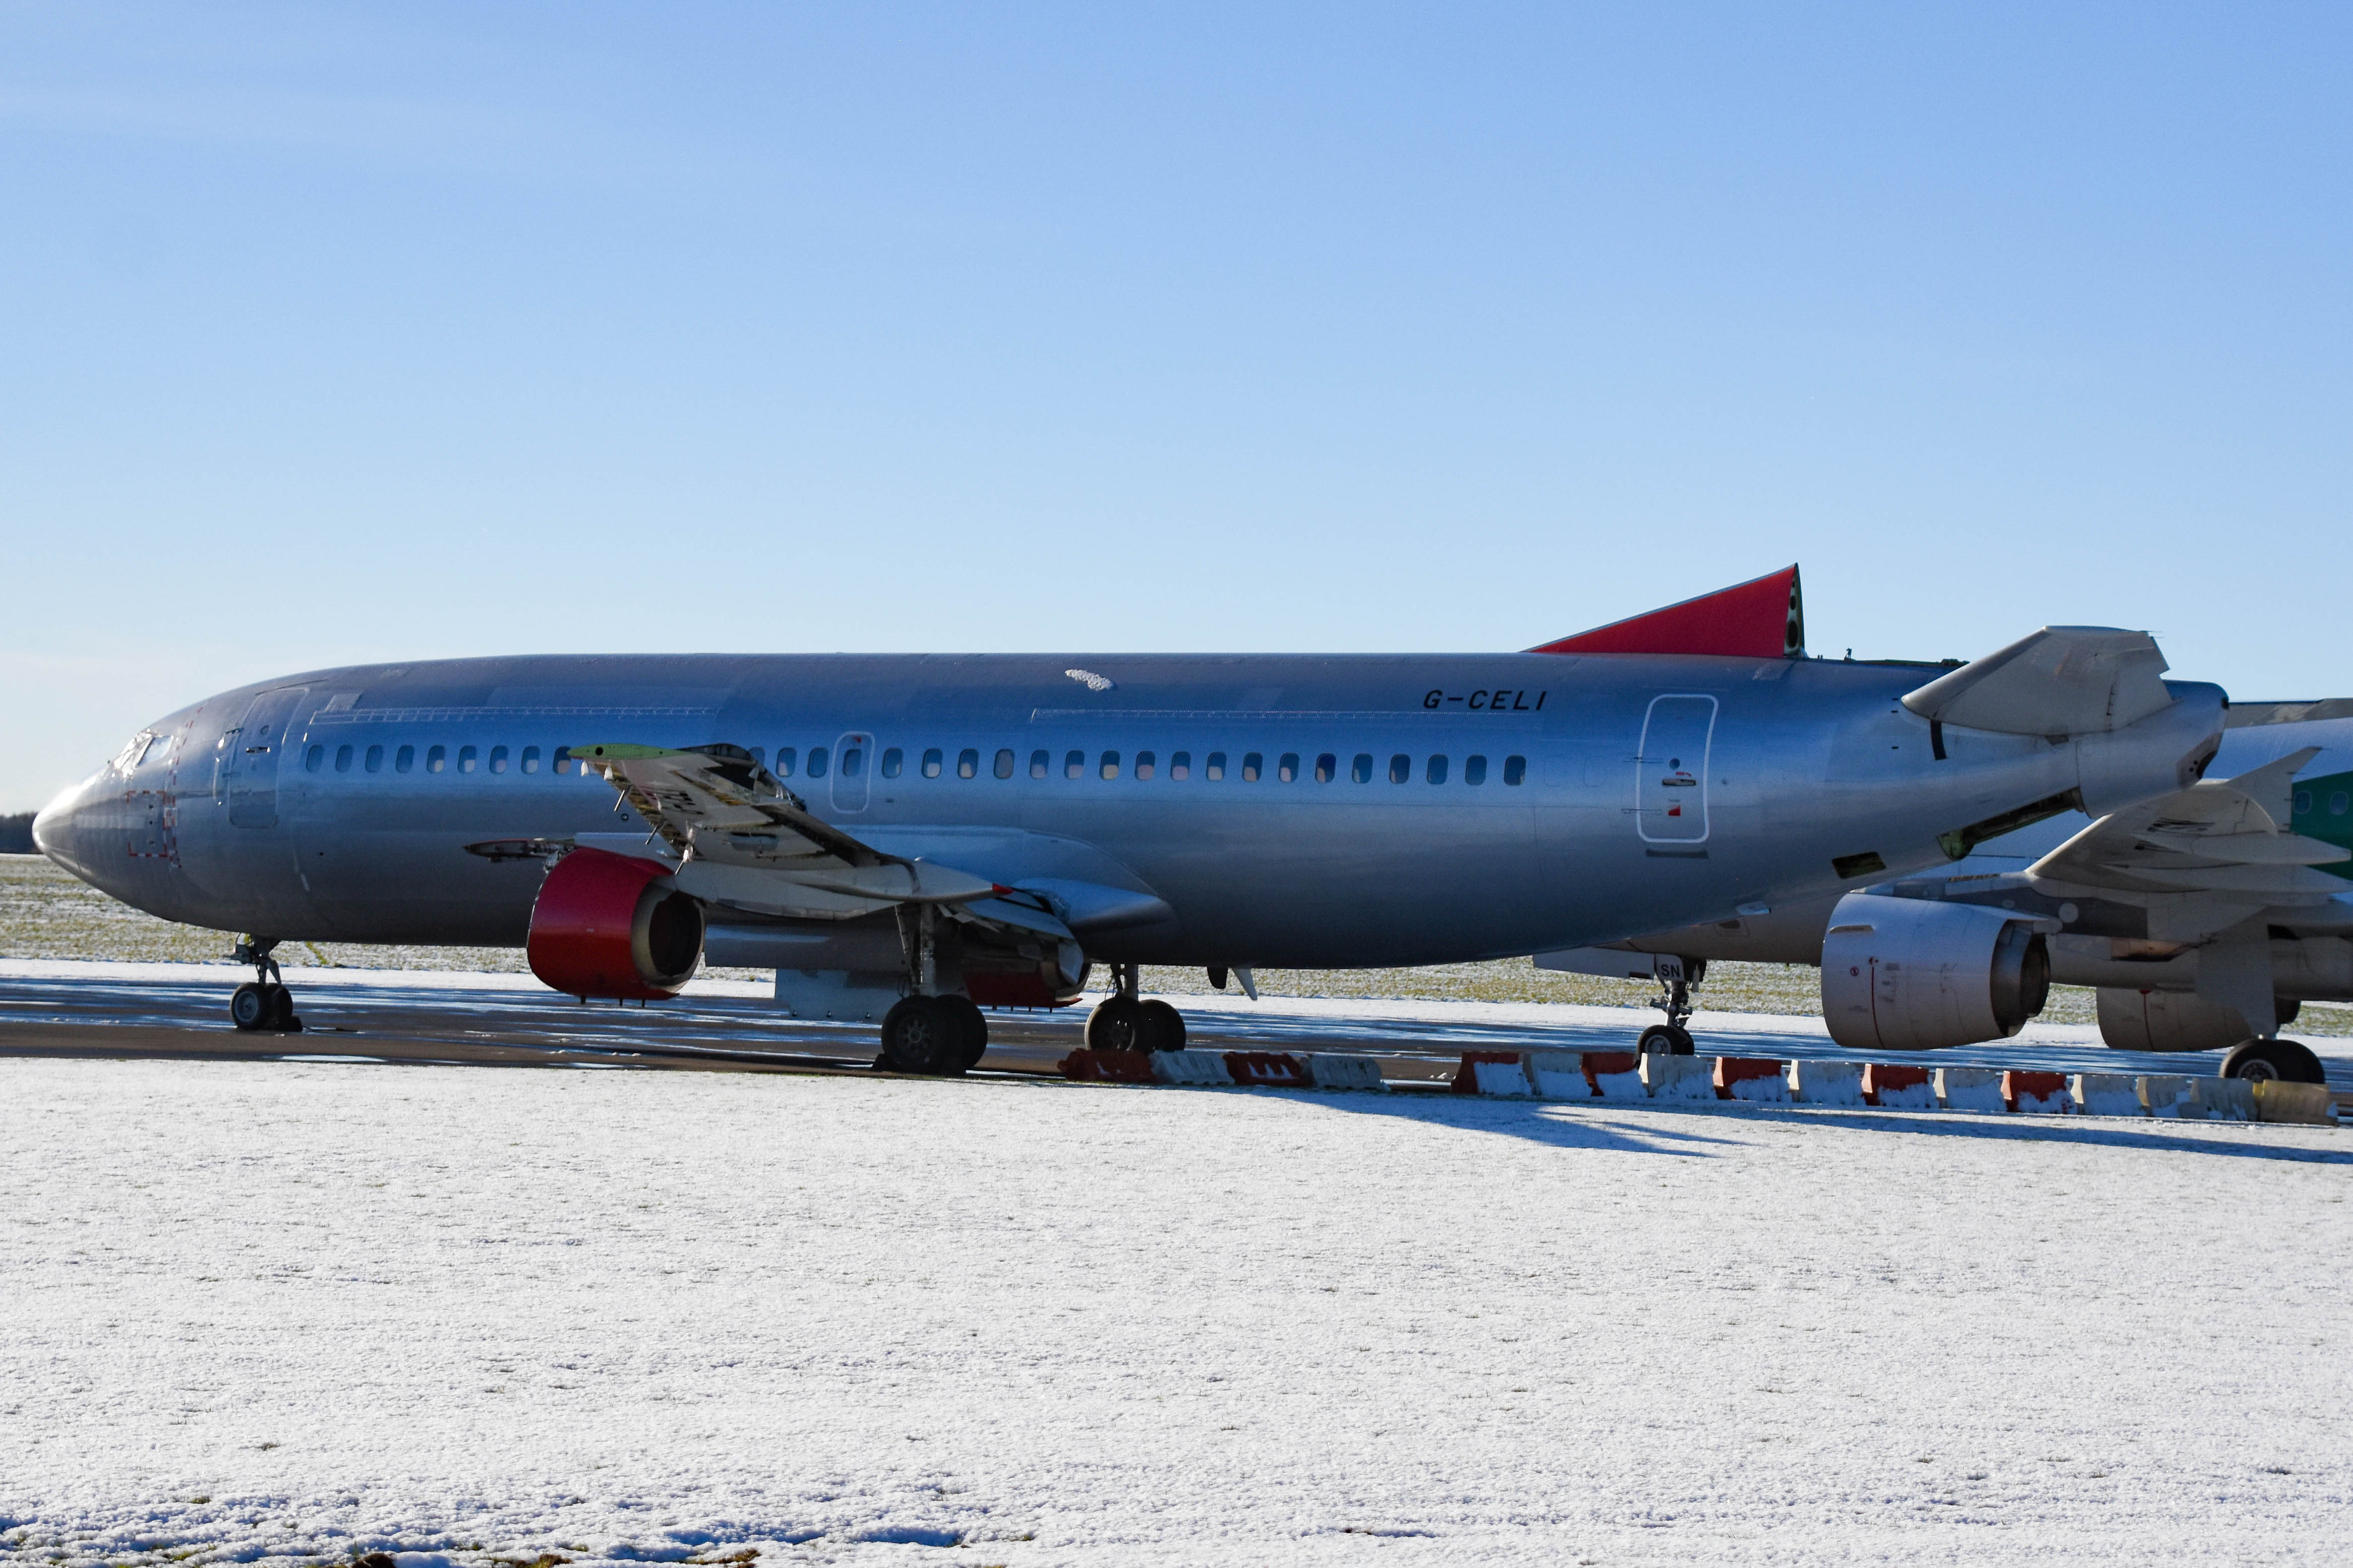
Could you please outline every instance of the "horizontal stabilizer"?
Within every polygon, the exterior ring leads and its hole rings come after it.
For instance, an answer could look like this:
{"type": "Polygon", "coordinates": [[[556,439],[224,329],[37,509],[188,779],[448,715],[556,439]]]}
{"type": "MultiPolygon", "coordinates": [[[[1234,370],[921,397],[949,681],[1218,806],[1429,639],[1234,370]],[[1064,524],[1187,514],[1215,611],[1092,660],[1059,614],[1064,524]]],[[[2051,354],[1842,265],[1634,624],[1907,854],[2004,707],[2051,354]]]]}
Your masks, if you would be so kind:
{"type": "Polygon", "coordinates": [[[1902,705],[1920,717],[1954,725],[2006,733],[2058,736],[2106,732],[2130,726],[2175,700],[2160,678],[2168,666],[2153,639],[2145,632],[2100,627],[2057,626],[2043,628],[1903,696],[1902,705]]]}
{"type": "Polygon", "coordinates": [[[1755,580],[1535,647],[1530,652],[1562,654],[1684,654],[1725,657],[1795,658],[1802,654],[1804,637],[1799,568],[1794,565],[1755,580]]]}

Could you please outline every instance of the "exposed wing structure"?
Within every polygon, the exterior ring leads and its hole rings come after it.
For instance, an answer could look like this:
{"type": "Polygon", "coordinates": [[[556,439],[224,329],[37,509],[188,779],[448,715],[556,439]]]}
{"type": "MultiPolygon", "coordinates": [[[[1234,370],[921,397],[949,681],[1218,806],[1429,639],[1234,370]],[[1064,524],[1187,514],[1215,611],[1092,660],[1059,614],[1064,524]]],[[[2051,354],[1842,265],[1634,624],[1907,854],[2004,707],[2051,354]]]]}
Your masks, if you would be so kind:
{"type": "Polygon", "coordinates": [[[797,796],[746,752],[726,745],[681,750],[608,743],[573,748],[573,755],[601,774],[647,822],[681,865],[675,878],[681,889],[708,902],[759,914],[807,919],[848,919],[907,904],[963,904],[996,899],[1012,890],[955,869],[876,850],[815,816],[797,796]]]}
{"type": "Polygon", "coordinates": [[[1933,721],[2007,733],[2061,736],[2103,733],[2123,729],[2165,708],[2175,700],[2160,679],[2168,665],[2147,633],[2100,627],[2047,626],[1907,693],[1901,700],[1907,710],[1933,721]]]}
{"type": "Polygon", "coordinates": [[[2204,780],[2182,790],[2102,817],[2032,865],[2024,875],[2035,889],[2058,897],[2100,898],[2149,910],[2150,936],[2171,941],[2200,941],[2272,906],[2315,906],[2347,889],[2345,879],[2313,868],[2353,859],[2353,851],[2295,833],[2289,828],[2292,776],[2319,752],[2317,747],[2302,750],[2229,780],[2204,780]]]}

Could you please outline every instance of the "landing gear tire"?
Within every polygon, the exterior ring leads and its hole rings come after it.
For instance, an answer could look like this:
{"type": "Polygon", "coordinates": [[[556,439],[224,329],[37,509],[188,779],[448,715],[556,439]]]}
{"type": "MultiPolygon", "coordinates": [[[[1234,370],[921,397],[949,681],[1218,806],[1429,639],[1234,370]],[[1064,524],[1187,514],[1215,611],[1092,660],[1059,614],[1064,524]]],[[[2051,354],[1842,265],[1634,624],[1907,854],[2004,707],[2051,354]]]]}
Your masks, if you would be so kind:
{"type": "Polygon", "coordinates": [[[981,1009],[966,996],[949,994],[934,998],[949,1014],[959,1020],[965,1032],[958,1071],[968,1070],[978,1065],[987,1047],[988,1029],[986,1016],[981,1009]]]}
{"type": "Polygon", "coordinates": [[[254,1031],[274,1026],[276,1018],[276,1001],[273,994],[283,989],[257,983],[247,983],[239,985],[232,994],[229,1010],[233,1024],[238,1030],[254,1031]]]}
{"type": "Polygon", "coordinates": [[[1136,1006],[1138,1043],[1136,1048],[1150,1052],[1184,1050],[1186,1043],[1186,1026],[1180,1012],[1166,1001],[1155,998],[1139,1002],[1136,1006]]]}
{"type": "Polygon", "coordinates": [[[904,997],[891,1008],[882,1023],[882,1053],[876,1065],[888,1070],[930,1076],[955,1076],[965,1070],[968,1044],[966,1021],[944,998],[917,994],[904,997]]]}
{"type": "Polygon", "coordinates": [[[1646,1055],[1653,1053],[1680,1056],[1690,1056],[1695,1053],[1694,1042],[1689,1033],[1680,1026],[1670,1024],[1652,1025],[1644,1030],[1638,1044],[1638,1052],[1646,1055]]]}
{"type": "Polygon", "coordinates": [[[1130,994],[1114,994],[1097,1005],[1089,1016],[1084,1029],[1085,1046],[1092,1050],[1132,1050],[1150,1048],[1143,1043],[1147,1026],[1145,1022],[1145,1004],[1130,994]]]}
{"type": "Polygon", "coordinates": [[[293,999],[290,989],[281,985],[271,987],[275,992],[271,1027],[284,1033],[299,1033],[303,1029],[302,1020],[295,1014],[293,999]]]}
{"type": "Polygon", "coordinates": [[[2325,1069],[2316,1056],[2300,1042],[2281,1038],[2269,1039],[2251,1038],[2235,1047],[2226,1055],[2221,1067],[2221,1076],[2258,1081],[2280,1081],[2316,1084],[2326,1083],[2325,1069]]]}

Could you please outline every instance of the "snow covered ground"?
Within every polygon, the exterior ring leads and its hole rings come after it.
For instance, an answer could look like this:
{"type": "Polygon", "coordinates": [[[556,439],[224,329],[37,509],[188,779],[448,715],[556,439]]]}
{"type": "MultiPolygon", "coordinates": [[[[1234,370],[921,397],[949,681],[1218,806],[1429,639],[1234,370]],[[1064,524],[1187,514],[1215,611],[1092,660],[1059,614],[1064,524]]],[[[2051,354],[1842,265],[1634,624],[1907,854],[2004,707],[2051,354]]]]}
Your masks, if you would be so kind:
{"type": "Polygon", "coordinates": [[[805,1077],[12,1058],[0,1064],[0,1552],[26,1563],[326,1562],[384,1550],[406,1568],[538,1558],[917,1563],[2343,1562],[2353,1551],[2353,1447],[2344,1283],[2353,1144],[2335,1130],[1607,1106],[805,1077]]]}

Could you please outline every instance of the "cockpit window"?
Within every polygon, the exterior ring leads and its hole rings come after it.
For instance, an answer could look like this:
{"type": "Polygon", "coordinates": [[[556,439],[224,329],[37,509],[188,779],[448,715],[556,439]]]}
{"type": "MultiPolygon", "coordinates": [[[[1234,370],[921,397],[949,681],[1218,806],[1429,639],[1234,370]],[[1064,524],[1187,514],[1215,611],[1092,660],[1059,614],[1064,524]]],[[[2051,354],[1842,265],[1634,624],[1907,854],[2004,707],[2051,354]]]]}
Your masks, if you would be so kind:
{"type": "Polygon", "coordinates": [[[150,750],[160,742],[161,738],[151,731],[142,731],[132,738],[111,762],[111,765],[116,772],[127,774],[142,762],[150,750]]]}

